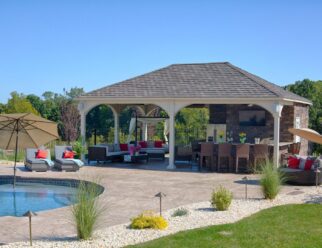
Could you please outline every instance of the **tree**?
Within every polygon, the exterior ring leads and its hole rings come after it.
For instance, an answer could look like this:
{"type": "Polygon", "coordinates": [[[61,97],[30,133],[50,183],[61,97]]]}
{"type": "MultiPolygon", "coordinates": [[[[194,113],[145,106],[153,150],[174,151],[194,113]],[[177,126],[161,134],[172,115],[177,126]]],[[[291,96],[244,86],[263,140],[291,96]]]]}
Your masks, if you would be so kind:
{"type": "MultiPolygon", "coordinates": [[[[322,133],[322,81],[314,81],[307,79],[305,79],[301,81],[297,81],[293,84],[284,87],[288,90],[292,92],[308,99],[312,101],[313,105],[310,107],[309,112],[309,127],[315,130],[320,133],[322,133]]],[[[322,153],[322,145],[320,145],[314,144],[314,151],[318,153],[322,153]]]]}
{"type": "Polygon", "coordinates": [[[1,103],[0,104],[0,113],[5,113],[6,111],[6,105],[1,103]]]}
{"type": "Polygon", "coordinates": [[[34,108],[28,99],[23,94],[19,94],[16,92],[12,92],[11,95],[11,99],[9,99],[6,108],[6,113],[32,113],[38,115],[39,115],[38,111],[34,108]]]}
{"type": "Polygon", "coordinates": [[[209,112],[207,108],[183,108],[176,116],[176,121],[175,125],[176,131],[176,143],[180,144],[189,144],[192,140],[201,139],[205,139],[205,133],[207,126],[209,118],[209,112]]]}
{"type": "Polygon", "coordinates": [[[66,91],[64,88],[64,91],[67,97],[70,97],[68,98],[73,99],[80,96],[85,93],[83,89],[83,88],[74,87],[69,90],[71,91],[66,91]]]}
{"type": "Polygon", "coordinates": [[[114,119],[112,110],[106,105],[101,105],[94,107],[86,116],[86,138],[90,138],[93,134],[94,130],[96,130],[96,132],[97,136],[101,136],[103,138],[102,142],[107,142],[108,140],[108,134],[110,130],[114,125],[114,119]]]}
{"type": "Polygon", "coordinates": [[[73,102],[69,100],[65,100],[61,102],[60,111],[61,109],[61,119],[63,139],[67,141],[69,143],[76,140],[78,138],[79,134],[80,120],[80,116],[77,108],[73,102]]]}
{"type": "Polygon", "coordinates": [[[45,109],[44,108],[43,101],[40,97],[33,94],[29,94],[31,95],[27,95],[26,99],[30,102],[33,107],[34,108],[36,109],[38,113],[40,113],[41,116],[44,116],[45,109]]]}

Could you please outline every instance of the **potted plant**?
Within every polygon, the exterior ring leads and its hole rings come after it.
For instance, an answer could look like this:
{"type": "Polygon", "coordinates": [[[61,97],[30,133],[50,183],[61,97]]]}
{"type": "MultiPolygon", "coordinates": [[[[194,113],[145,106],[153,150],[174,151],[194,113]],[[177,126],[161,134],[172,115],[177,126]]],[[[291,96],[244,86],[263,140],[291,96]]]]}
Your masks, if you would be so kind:
{"type": "Polygon", "coordinates": [[[240,143],[245,143],[246,141],[246,133],[244,132],[240,132],[239,135],[240,143]]]}
{"type": "Polygon", "coordinates": [[[74,142],[72,148],[73,146],[73,151],[75,152],[75,156],[74,157],[78,159],[82,158],[81,157],[81,154],[85,153],[86,151],[85,147],[82,146],[82,142],[79,140],[78,140],[74,142]]]}

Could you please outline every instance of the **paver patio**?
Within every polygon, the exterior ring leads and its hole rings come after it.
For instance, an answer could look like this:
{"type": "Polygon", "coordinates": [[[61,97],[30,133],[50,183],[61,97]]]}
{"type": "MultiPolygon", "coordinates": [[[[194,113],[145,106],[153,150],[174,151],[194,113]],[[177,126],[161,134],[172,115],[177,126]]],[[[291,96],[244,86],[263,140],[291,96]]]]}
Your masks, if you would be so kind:
{"type": "MultiPolygon", "coordinates": [[[[114,164],[105,166],[86,166],[78,172],[29,172],[24,170],[23,166],[20,166],[16,175],[26,177],[36,177],[90,179],[99,177],[105,190],[101,196],[102,202],[106,208],[104,216],[101,220],[100,227],[104,227],[128,222],[130,218],[138,214],[144,210],[158,210],[159,204],[158,200],[153,196],[160,191],[164,192],[167,196],[163,202],[164,209],[168,209],[177,207],[181,205],[208,200],[214,187],[222,185],[230,189],[234,194],[235,199],[244,197],[244,191],[245,187],[241,179],[245,175],[239,174],[217,173],[202,173],[188,170],[182,171],[149,170],[143,169],[136,165],[120,165],[114,164]]],[[[58,209],[40,212],[33,219],[33,231],[35,239],[43,239],[60,238],[62,239],[75,237],[75,230],[73,225],[69,207],[66,207],[58,209]]],[[[0,243],[4,243],[24,240],[28,240],[28,222],[27,218],[21,217],[0,217],[0,243]]],[[[248,188],[248,196],[252,198],[262,197],[255,175],[249,175],[250,180],[250,184],[248,188]]],[[[0,175],[12,175],[12,165],[0,165],[0,175]]],[[[167,164],[167,161],[163,162],[156,162],[149,162],[149,168],[156,168],[160,169],[167,164]]],[[[282,191],[293,191],[297,187],[285,186],[282,191]]]]}

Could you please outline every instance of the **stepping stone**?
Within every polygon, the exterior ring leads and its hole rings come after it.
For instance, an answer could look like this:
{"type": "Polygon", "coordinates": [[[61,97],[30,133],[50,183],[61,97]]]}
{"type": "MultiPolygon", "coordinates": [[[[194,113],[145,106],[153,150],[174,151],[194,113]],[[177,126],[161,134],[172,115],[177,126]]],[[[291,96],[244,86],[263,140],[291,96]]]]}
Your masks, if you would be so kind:
{"type": "Polygon", "coordinates": [[[297,195],[304,194],[304,192],[302,191],[293,191],[286,194],[289,195],[297,195]]]}

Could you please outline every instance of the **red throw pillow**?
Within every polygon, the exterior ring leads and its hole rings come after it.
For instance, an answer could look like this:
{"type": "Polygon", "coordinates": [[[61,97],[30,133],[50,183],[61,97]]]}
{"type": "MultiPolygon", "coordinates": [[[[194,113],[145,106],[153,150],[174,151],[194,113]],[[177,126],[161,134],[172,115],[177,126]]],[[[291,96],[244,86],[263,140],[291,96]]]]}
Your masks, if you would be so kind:
{"type": "Polygon", "coordinates": [[[304,170],[310,170],[313,168],[311,168],[314,162],[314,160],[308,159],[307,158],[305,165],[304,170]]]}
{"type": "Polygon", "coordinates": [[[42,150],[38,149],[36,153],[36,159],[46,159],[48,154],[47,150],[42,150]]]}
{"type": "Polygon", "coordinates": [[[162,148],[162,143],[164,142],[160,141],[155,141],[154,143],[154,147],[157,148],[162,148]]]}
{"type": "Polygon", "coordinates": [[[120,150],[123,151],[128,151],[128,144],[124,143],[126,144],[120,144],[120,150]]]}
{"type": "Polygon", "coordinates": [[[140,141],[139,144],[141,147],[142,148],[147,148],[147,141],[140,141]]]}
{"type": "Polygon", "coordinates": [[[290,156],[288,159],[288,166],[289,168],[298,169],[299,167],[300,161],[301,160],[293,156],[290,156]]]}
{"type": "Polygon", "coordinates": [[[73,159],[74,157],[74,152],[72,151],[66,150],[63,154],[63,158],[65,159],[70,158],[68,159],[73,159]]]}

